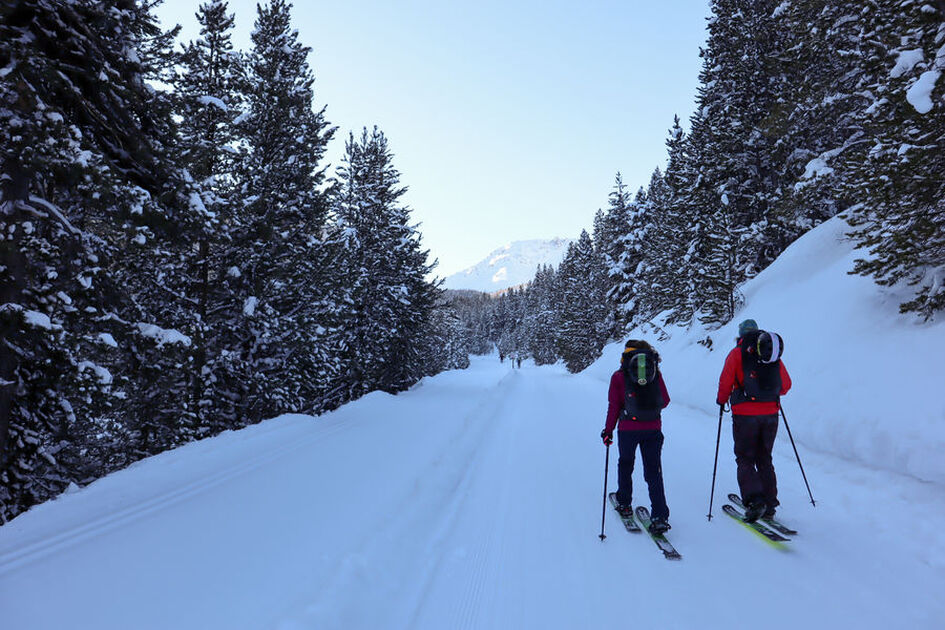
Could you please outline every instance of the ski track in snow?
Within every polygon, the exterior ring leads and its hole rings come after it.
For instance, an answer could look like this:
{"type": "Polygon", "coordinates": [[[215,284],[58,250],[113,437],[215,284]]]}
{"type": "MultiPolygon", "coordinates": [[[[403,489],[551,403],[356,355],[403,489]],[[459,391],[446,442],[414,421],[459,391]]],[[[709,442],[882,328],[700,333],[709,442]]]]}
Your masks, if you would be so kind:
{"type": "MultiPolygon", "coordinates": [[[[706,519],[718,417],[674,401],[664,414],[664,473],[673,529],[668,533],[684,560],[668,563],[647,535],[626,533],[608,504],[605,542],[599,541],[604,451],[598,435],[604,419],[607,383],[589,374],[569,376],[559,367],[512,370],[490,357],[474,359],[470,370],[439,375],[398,396],[375,393],[318,419],[290,415],[159,455],[31,511],[0,529],[0,602],[4,630],[55,628],[264,628],[290,630],[317,628],[586,628],[644,626],[665,628],[742,627],[748,618],[770,630],[804,627],[940,628],[945,612],[945,495],[940,485],[865,467],[822,452],[800,451],[818,506],[811,506],[786,433],[781,430],[775,450],[784,521],[800,531],[787,553],[771,549],[721,513],[726,494],[736,489],[729,417],[723,426],[713,520],[706,519]]],[[[634,476],[634,502],[648,504],[639,460],[634,476]]],[[[609,490],[616,490],[616,445],[611,451],[609,490]]],[[[805,421],[791,416],[793,431],[805,421]]]]}
{"type": "Polygon", "coordinates": [[[101,536],[114,529],[129,525],[135,521],[166,510],[178,503],[200,495],[223,483],[233,481],[297,450],[307,448],[339,431],[342,427],[333,427],[323,432],[309,437],[299,442],[280,441],[273,448],[253,455],[251,459],[237,462],[159,494],[130,504],[111,513],[105,513],[74,527],[34,541],[22,543],[18,548],[0,554],[0,576],[22,565],[93,538],[101,536]]]}

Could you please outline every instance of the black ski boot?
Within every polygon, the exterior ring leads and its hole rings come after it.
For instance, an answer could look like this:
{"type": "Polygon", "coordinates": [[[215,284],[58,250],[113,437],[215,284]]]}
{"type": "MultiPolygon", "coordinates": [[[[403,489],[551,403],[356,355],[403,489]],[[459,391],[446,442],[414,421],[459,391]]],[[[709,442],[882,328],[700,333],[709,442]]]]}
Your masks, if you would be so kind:
{"type": "Polygon", "coordinates": [[[667,519],[661,518],[653,518],[650,523],[649,530],[654,534],[662,534],[672,528],[667,519]]]}
{"type": "Polygon", "coordinates": [[[754,500],[756,501],[749,502],[745,510],[744,520],[749,523],[757,521],[767,509],[766,504],[762,501],[754,500]]]}

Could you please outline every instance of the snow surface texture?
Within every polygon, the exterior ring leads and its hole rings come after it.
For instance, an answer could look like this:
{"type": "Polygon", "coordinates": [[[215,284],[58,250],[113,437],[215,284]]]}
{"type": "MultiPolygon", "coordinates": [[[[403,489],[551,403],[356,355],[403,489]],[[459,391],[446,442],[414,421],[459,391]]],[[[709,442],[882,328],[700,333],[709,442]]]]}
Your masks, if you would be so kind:
{"type": "MultiPolygon", "coordinates": [[[[376,392],[321,417],[285,416],[155,456],[25,513],[0,529],[0,607],[3,630],[199,628],[334,629],[709,628],[941,628],[945,602],[945,492],[930,453],[941,451],[945,429],[935,376],[943,342],[942,325],[918,325],[896,314],[897,296],[879,293],[869,280],[845,275],[852,254],[838,222],[828,222],[794,244],[775,265],[745,287],[748,303],[744,313],[784,335],[786,362],[796,383],[784,403],[818,505],[811,506],[784,429],[775,446],[783,519],[800,530],[788,552],[778,552],[720,513],[725,494],[736,489],[730,419],[723,426],[713,521],[706,521],[718,417],[714,401],[716,382],[735,324],[713,335],[715,351],[694,343],[698,333],[675,330],[672,340],[657,343],[672,400],[664,415],[664,473],[673,529],[668,534],[685,559],[667,563],[646,535],[628,535],[608,508],[605,541],[600,541],[604,449],[599,438],[606,410],[606,389],[622,344],[611,344],[599,361],[577,376],[558,366],[512,370],[496,357],[475,358],[470,369],[430,377],[398,397],[376,392]],[[895,402],[884,395],[899,383],[895,402]]],[[[634,501],[647,503],[640,465],[635,472],[634,501]]],[[[616,449],[611,449],[610,490],[615,489],[616,449]]]]}
{"type": "Polygon", "coordinates": [[[537,240],[516,241],[494,251],[479,263],[462,271],[447,277],[444,284],[445,289],[472,290],[490,293],[521,285],[532,280],[539,266],[548,265],[557,267],[563,259],[572,240],[558,238],[549,240],[537,240]]]}

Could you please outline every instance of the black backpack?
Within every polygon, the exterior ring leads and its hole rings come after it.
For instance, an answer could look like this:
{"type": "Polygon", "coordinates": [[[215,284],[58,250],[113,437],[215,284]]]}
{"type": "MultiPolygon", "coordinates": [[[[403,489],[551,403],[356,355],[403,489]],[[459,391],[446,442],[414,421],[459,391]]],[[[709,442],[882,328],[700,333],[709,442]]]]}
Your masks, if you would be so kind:
{"type": "Polygon", "coordinates": [[[653,349],[639,349],[626,357],[623,367],[623,372],[625,387],[625,396],[621,418],[634,421],[647,422],[659,420],[664,401],[659,383],[659,356],[653,349]]]}
{"type": "Polygon", "coordinates": [[[732,404],[738,404],[744,402],[774,402],[779,400],[781,387],[780,360],[783,353],[783,339],[776,333],[760,330],[743,335],[741,346],[743,374],[743,388],[732,393],[732,404]]]}

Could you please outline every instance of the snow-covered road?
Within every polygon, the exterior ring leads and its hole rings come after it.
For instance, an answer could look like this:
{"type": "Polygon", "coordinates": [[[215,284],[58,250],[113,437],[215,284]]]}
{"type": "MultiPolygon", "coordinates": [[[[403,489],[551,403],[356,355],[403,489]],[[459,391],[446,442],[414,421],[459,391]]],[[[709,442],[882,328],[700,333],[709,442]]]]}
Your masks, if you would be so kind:
{"type": "MultiPolygon", "coordinates": [[[[35,509],[0,528],[0,618],[4,630],[55,628],[274,628],[468,628],[767,627],[941,628],[945,620],[945,497],[942,486],[867,468],[807,449],[800,451],[819,506],[811,507],[786,434],[780,434],[776,450],[784,519],[801,531],[787,553],[772,549],[720,513],[725,494],[735,489],[730,424],[724,426],[714,521],[706,522],[717,418],[675,402],[665,412],[664,472],[673,528],[669,535],[685,559],[668,563],[645,535],[629,535],[608,510],[606,542],[599,541],[604,453],[599,438],[606,402],[606,382],[587,374],[572,376],[557,367],[511,370],[492,357],[475,359],[470,370],[441,374],[396,397],[377,393],[317,419],[290,415],[157,456],[35,509]]],[[[637,468],[635,500],[646,498],[641,469],[637,468]]],[[[611,489],[615,484],[616,448],[611,459],[611,489]]]]}

